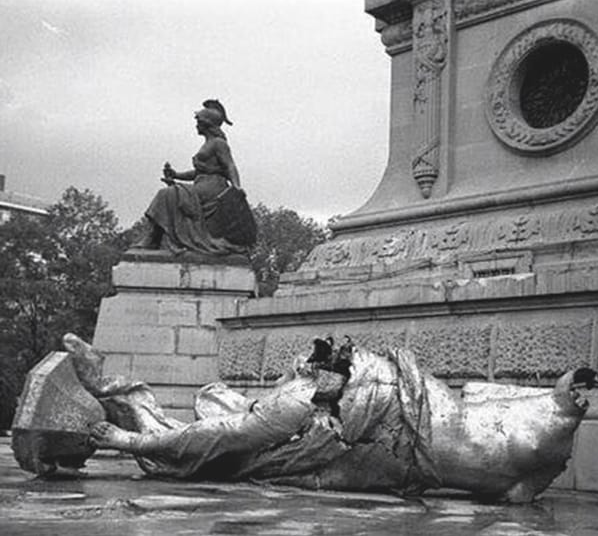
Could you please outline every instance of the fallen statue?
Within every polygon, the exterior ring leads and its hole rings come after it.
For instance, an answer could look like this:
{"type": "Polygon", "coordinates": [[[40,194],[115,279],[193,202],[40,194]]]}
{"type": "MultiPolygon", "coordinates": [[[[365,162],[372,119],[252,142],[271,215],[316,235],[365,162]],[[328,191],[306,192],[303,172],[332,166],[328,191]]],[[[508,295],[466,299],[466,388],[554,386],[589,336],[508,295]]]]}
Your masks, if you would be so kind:
{"type": "Polygon", "coordinates": [[[540,493],[564,470],[572,448],[574,434],[589,404],[576,389],[594,387],[596,373],[586,367],[563,375],[552,390],[485,383],[468,383],[458,395],[436,378],[420,370],[410,352],[398,349],[383,356],[353,347],[349,340],[336,349],[331,341],[317,340],[310,359],[300,358],[272,391],[257,400],[246,398],[218,382],[199,389],[195,404],[196,422],[185,423],[166,417],[147,384],[101,376],[103,356],[72,333],[63,338],[68,354],[51,354],[30,373],[13,426],[13,451],[22,468],[41,474],[53,472],[57,465],[80,467],[95,449],[116,449],[133,454],[143,470],[150,475],[228,481],[251,480],[313,489],[390,491],[413,495],[438,487],[468,490],[484,499],[527,503],[540,493]],[[60,366],[64,380],[49,380],[60,366]],[[76,403],[59,402],[66,391],[76,403]],[[55,420],[53,436],[44,420],[55,420]],[[73,383],[68,389],[55,385],[61,381],[73,383]]]}

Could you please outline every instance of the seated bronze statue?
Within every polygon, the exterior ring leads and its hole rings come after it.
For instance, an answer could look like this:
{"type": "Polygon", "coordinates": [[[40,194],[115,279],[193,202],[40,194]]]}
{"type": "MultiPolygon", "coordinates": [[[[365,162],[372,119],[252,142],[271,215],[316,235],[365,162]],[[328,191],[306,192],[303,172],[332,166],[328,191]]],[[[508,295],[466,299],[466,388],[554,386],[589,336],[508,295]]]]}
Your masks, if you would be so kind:
{"type": "Polygon", "coordinates": [[[182,172],[176,172],[167,161],[164,166],[162,180],[168,186],[158,191],[145,213],[149,223],[147,234],[133,247],[143,249],[166,249],[175,254],[187,252],[212,255],[243,254],[256,241],[256,226],[245,197],[245,192],[241,190],[238,170],[235,164],[225,135],[221,128],[223,123],[231,124],[224,108],[218,100],[206,100],[201,110],[195,113],[197,133],[206,140],[192,159],[193,169],[182,172]]]}

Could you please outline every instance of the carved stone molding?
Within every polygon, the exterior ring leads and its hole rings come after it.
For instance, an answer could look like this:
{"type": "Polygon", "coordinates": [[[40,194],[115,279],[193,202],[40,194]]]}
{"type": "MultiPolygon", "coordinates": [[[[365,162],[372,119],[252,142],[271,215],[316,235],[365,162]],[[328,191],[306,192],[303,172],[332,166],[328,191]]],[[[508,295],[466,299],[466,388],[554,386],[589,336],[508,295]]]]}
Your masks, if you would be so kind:
{"type": "Polygon", "coordinates": [[[495,12],[501,12],[513,8],[522,8],[555,0],[454,0],[453,9],[458,20],[465,20],[495,12]]]}
{"type": "Polygon", "coordinates": [[[509,147],[520,152],[531,154],[550,154],[565,149],[585,135],[595,124],[598,117],[598,39],[595,33],[582,23],[574,20],[566,19],[555,19],[541,22],[527,29],[518,35],[507,45],[494,64],[487,84],[486,103],[486,115],[492,130],[499,140],[509,147]],[[532,53],[548,46],[555,45],[570,45],[583,54],[587,63],[587,87],[585,95],[574,111],[563,120],[547,128],[536,128],[527,123],[522,114],[519,93],[521,84],[520,79],[525,75],[526,61],[532,53]]]}
{"type": "Polygon", "coordinates": [[[430,197],[432,188],[439,174],[441,95],[441,74],[446,64],[448,43],[448,9],[445,0],[428,0],[414,6],[413,25],[414,74],[414,116],[416,132],[412,165],[413,177],[417,182],[424,198],[430,197]]]}
{"type": "MultiPolygon", "coordinates": [[[[377,19],[377,30],[381,35],[381,41],[386,47],[386,52],[390,55],[398,54],[410,49],[412,45],[412,22],[413,8],[410,0],[390,0],[382,2],[380,6],[368,9],[368,0],[366,0],[366,11],[377,19]]],[[[502,17],[513,12],[531,8],[543,4],[556,1],[557,0],[453,0],[453,10],[456,24],[458,28],[485,21],[492,18],[502,17]]]]}
{"type": "Polygon", "coordinates": [[[381,30],[381,41],[385,46],[388,53],[392,55],[403,50],[404,46],[410,46],[412,37],[412,20],[408,19],[389,25],[384,26],[381,30]]]}
{"type": "Polygon", "coordinates": [[[390,264],[442,257],[449,255],[545,245],[598,239],[598,204],[590,207],[514,216],[490,217],[479,220],[466,220],[429,228],[407,227],[387,235],[339,240],[323,244],[314,249],[300,270],[307,270],[364,266],[375,264],[390,264]]]}

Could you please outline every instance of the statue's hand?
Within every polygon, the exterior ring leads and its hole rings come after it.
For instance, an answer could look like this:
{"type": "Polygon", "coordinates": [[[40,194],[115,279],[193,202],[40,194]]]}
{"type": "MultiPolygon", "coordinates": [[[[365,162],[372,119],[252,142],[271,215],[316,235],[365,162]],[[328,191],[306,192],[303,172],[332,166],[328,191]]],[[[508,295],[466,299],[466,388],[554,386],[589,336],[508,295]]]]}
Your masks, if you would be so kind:
{"type": "Polygon", "coordinates": [[[175,184],[175,182],[172,178],[166,177],[159,179],[168,186],[171,186],[175,184]]]}
{"type": "Polygon", "coordinates": [[[172,179],[176,178],[176,172],[171,166],[169,162],[164,163],[163,171],[164,177],[168,179],[172,179]]]}

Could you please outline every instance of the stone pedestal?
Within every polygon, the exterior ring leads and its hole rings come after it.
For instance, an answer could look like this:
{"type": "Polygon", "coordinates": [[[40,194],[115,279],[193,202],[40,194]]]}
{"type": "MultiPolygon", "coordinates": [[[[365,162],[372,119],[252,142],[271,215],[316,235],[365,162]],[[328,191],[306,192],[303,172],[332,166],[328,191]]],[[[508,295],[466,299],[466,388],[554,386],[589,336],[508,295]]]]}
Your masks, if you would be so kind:
{"type": "MultiPolygon", "coordinates": [[[[398,345],[412,350],[421,365],[456,387],[473,378],[545,387],[570,368],[598,365],[598,143],[598,14],[594,0],[365,0],[366,11],[374,18],[391,66],[389,156],[387,168],[371,198],[356,211],[332,223],[333,239],[317,247],[296,273],[284,274],[275,297],[244,303],[237,316],[224,319],[219,361],[224,379],[266,389],[300,352],[308,353],[313,336],[351,336],[355,343],[375,351],[398,345]],[[566,103],[551,91],[562,89],[572,98],[566,103]]],[[[578,489],[598,489],[596,473],[586,469],[598,432],[593,412],[579,431],[575,460],[568,478],[578,489]]]]}
{"type": "Polygon", "coordinates": [[[104,368],[104,374],[119,374],[128,378],[146,381],[154,388],[159,402],[164,405],[171,416],[184,419],[191,418],[194,393],[199,386],[218,380],[216,318],[238,314],[239,302],[254,294],[255,276],[249,267],[218,264],[200,265],[178,262],[166,262],[164,257],[149,254],[145,256],[137,256],[135,260],[122,262],[113,269],[113,280],[118,292],[116,296],[102,299],[93,345],[107,356],[104,368]]]}

